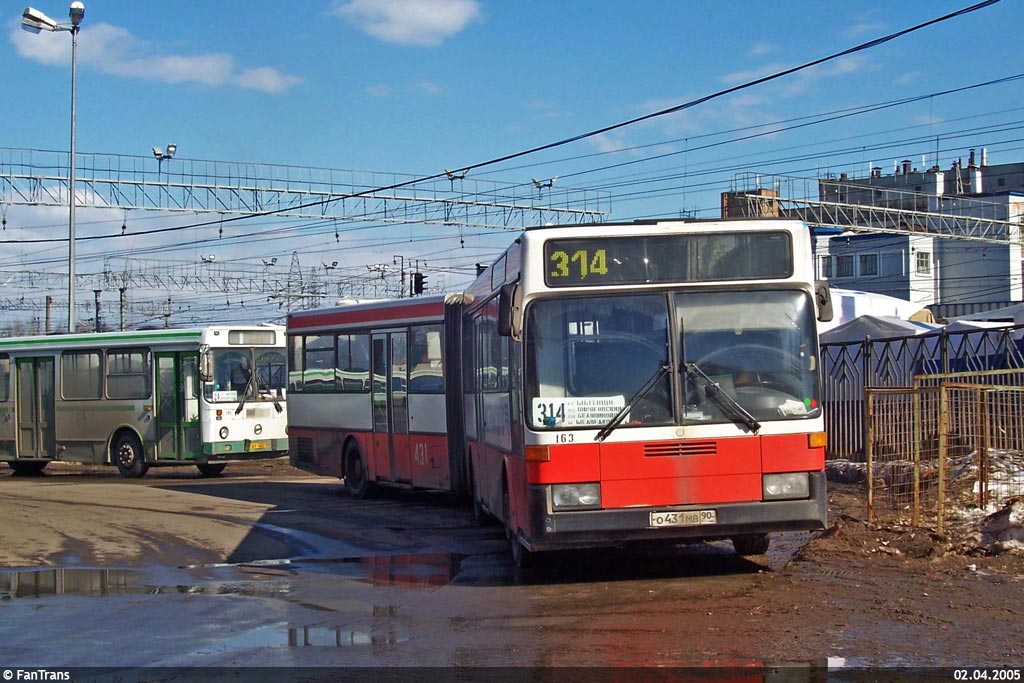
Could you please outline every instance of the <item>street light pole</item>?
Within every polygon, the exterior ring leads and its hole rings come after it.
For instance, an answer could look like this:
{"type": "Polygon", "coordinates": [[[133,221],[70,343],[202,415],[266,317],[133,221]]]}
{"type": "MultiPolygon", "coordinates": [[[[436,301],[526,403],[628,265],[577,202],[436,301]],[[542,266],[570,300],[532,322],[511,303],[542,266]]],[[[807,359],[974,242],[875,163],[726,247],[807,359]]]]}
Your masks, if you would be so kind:
{"type": "Polygon", "coordinates": [[[69,333],[75,333],[75,207],[76,203],[75,190],[76,146],[76,78],[77,36],[79,29],[79,24],[84,14],[84,5],[79,2],[71,5],[70,16],[73,22],[71,30],[72,42],[71,77],[71,120],[70,143],[69,196],[69,270],[68,299],[69,303],[68,328],[69,333]],[[75,4],[82,6],[76,21],[75,10],[75,4]]]}
{"type": "Polygon", "coordinates": [[[158,183],[161,182],[162,165],[162,161],[172,159],[176,151],[176,144],[168,144],[166,147],[166,151],[158,147],[153,147],[152,150],[154,156],[158,162],[158,183]]]}
{"type": "Polygon", "coordinates": [[[38,33],[43,29],[51,32],[66,31],[71,32],[72,40],[71,73],[71,111],[70,134],[69,175],[69,257],[68,266],[69,270],[68,291],[68,333],[75,333],[75,203],[76,131],[76,82],[77,36],[86,9],[82,2],[76,0],[70,4],[69,13],[71,25],[59,24],[41,12],[31,7],[25,9],[22,16],[22,28],[31,32],[38,33]]]}

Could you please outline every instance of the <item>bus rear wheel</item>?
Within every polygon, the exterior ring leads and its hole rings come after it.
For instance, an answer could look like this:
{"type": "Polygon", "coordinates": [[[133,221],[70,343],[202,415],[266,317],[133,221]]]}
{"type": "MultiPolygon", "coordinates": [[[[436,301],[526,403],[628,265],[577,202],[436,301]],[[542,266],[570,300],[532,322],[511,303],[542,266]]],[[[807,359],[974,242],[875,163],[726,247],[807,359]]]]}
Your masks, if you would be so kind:
{"type": "Polygon", "coordinates": [[[226,466],[226,463],[204,463],[195,465],[203,477],[214,477],[220,475],[224,470],[226,466]]]}
{"type": "Polygon", "coordinates": [[[770,540],[767,534],[752,534],[733,537],[732,541],[737,554],[741,556],[761,555],[766,553],[770,544],[770,540]]]}
{"type": "Polygon", "coordinates": [[[344,463],[344,480],[346,489],[353,498],[361,499],[367,497],[373,489],[373,484],[369,479],[368,473],[364,459],[358,446],[353,443],[345,448],[344,463]]]}
{"type": "Polygon", "coordinates": [[[148,472],[148,465],[145,461],[142,445],[134,435],[122,435],[116,439],[112,454],[114,462],[122,476],[129,478],[140,478],[148,472]]]}
{"type": "Polygon", "coordinates": [[[48,462],[31,462],[9,461],[8,464],[16,475],[29,476],[39,475],[48,464],[48,462]]]}

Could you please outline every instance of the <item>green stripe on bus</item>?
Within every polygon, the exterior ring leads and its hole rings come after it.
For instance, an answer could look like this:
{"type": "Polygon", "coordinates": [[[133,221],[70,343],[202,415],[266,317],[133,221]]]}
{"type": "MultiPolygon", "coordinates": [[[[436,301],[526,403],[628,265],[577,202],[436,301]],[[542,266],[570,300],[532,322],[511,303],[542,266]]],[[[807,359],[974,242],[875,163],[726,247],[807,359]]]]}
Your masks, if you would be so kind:
{"type": "Polygon", "coordinates": [[[0,340],[0,349],[11,348],[39,347],[52,346],[65,346],[69,344],[81,344],[130,341],[135,342],[158,341],[182,341],[193,340],[197,342],[201,339],[201,332],[193,330],[170,330],[162,331],[127,332],[67,335],[53,335],[41,337],[0,340]]]}
{"type": "Polygon", "coordinates": [[[56,406],[57,412],[66,412],[70,411],[79,412],[139,412],[140,409],[132,405],[107,405],[86,403],[82,402],[74,405],[68,405],[63,403],[56,406]]]}
{"type": "Polygon", "coordinates": [[[263,441],[269,442],[269,448],[247,450],[246,445],[246,441],[227,441],[211,443],[207,442],[203,444],[203,451],[206,456],[217,455],[234,455],[238,456],[257,455],[279,452],[284,453],[288,452],[288,438],[287,438],[268,439],[263,441]]]}

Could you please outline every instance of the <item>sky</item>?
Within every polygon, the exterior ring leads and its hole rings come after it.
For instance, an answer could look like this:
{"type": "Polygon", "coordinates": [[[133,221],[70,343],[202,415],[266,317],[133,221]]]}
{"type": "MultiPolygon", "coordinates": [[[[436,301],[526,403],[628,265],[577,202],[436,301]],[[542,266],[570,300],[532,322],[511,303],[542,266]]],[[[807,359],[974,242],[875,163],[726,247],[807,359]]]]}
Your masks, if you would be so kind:
{"type": "MultiPolygon", "coordinates": [[[[532,193],[532,180],[555,181],[551,190],[589,190],[608,203],[604,221],[719,216],[719,193],[778,177],[809,183],[827,173],[864,176],[873,165],[890,174],[895,163],[909,158],[915,167],[945,166],[984,146],[991,164],[1022,161],[1019,27],[1024,24],[1024,2],[1005,0],[862,50],[686,108],[591,136],[582,135],[682,105],[846,50],[973,5],[967,0],[861,0],[772,3],[659,0],[644,1],[332,0],[146,3],[123,0],[89,0],[77,40],[77,155],[117,155],[155,174],[152,148],[177,144],[175,157],[159,166],[213,161],[397,174],[403,179],[469,168],[467,180],[515,184],[532,193]],[[486,162],[579,136],[580,140],[494,164],[486,162]]],[[[99,274],[114,256],[143,268],[211,266],[272,281],[279,288],[299,275],[327,284],[379,277],[371,293],[394,295],[398,289],[396,256],[426,272],[429,287],[453,290],[471,279],[475,264],[493,259],[515,236],[507,231],[413,224],[349,223],[255,218],[214,225],[216,214],[168,214],[77,206],[76,237],[103,237],[75,243],[79,278],[99,274]],[[152,234],[155,228],[199,224],[205,226],[152,234]]],[[[66,154],[69,147],[71,42],[69,32],[32,34],[20,28],[22,4],[0,6],[0,182],[4,160],[33,149],[66,154]]],[[[0,240],[0,324],[42,318],[41,297],[54,296],[53,317],[66,317],[67,288],[31,280],[30,273],[68,274],[68,209],[17,205],[1,183],[0,204],[6,222],[0,240]]],[[[138,313],[132,325],[280,317],[294,303],[285,297],[174,292],[164,317],[151,302],[166,293],[137,288],[128,295],[138,313]]],[[[92,285],[77,287],[76,318],[94,321],[92,285]]],[[[66,23],[67,5],[39,2],[37,9],[66,23]]],[[[100,293],[108,323],[118,303],[116,291],[100,293]]]]}

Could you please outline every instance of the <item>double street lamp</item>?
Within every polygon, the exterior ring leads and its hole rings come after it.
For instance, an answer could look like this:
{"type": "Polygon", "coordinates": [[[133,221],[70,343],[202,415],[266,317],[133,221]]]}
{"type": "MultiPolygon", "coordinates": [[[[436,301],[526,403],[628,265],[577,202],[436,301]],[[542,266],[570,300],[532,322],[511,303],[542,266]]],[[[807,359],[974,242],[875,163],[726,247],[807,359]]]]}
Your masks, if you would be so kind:
{"type": "Polygon", "coordinates": [[[176,144],[168,144],[165,149],[158,147],[153,147],[152,152],[158,163],[158,181],[162,172],[162,161],[172,159],[177,149],[176,144]]]}
{"type": "Polygon", "coordinates": [[[76,68],[77,36],[81,22],[84,17],[85,9],[83,2],[76,0],[70,4],[69,12],[70,24],[60,24],[41,12],[31,7],[25,9],[22,16],[22,29],[38,34],[42,30],[53,32],[68,31],[72,37],[71,78],[71,115],[69,173],[69,236],[68,333],[75,333],[75,177],[76,155],[76,68]]]}

